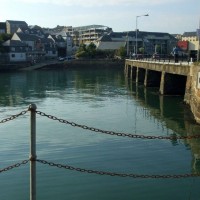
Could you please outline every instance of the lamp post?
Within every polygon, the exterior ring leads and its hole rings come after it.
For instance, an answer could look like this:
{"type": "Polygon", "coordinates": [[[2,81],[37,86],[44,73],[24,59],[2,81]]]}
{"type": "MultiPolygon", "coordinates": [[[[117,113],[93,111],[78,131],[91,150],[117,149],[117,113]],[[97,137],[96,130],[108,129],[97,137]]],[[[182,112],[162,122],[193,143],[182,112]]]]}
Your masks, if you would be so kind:
{"type": "Polygon", "coordinates": [[[129,36],[127,31],[127,37],[126,35],[127,39],[127,58],[129,55],[129,36]]]}
{"type": "Polygon", "coordinates": [[[142,15],[136,16],[136,47],[135,52],[137,58],[137,51],[138,45],[137,44],[138,40],[137,42],[138,38],[137,40],[138,33],[137,35],[138,30],[137,29],[138,29],[137,26],[137,22],[139,17],[145,16],[149,16],[149,14],[144,14],[146,15],[142,15]]]}

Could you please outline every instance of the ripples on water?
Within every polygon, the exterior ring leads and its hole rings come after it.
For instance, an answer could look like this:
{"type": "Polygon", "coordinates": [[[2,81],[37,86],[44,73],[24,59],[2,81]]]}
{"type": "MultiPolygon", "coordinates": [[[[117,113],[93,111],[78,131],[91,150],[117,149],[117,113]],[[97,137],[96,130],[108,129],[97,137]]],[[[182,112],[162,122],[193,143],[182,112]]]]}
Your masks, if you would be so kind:
{"type": "MultiPolygon", "coordinates": [[[[183,103],[183,97],[159,97],[157,88],[146,89],[142,86],[137,86],[125,80],[122,69],[101,69],[88,71],[84,70],[36,71],[31,72],[0,74],[0,119],[6,118],[12,114],[16,114],[28,108],[29,103],[36,103],[39,111],[79,124],[106,130],[136,134],[164,136],[173,134],[182,135],[199,133],[199,127],[188,116],[183,103]]],[[[96,133],[54,121],[37,115],[37,158],[53,162],[71,165],[75,167],[114,172],[144,174],[176,174],[199,173],[200,169],[197,158],[200,158],[200,144],[198,140],[174,140],[176,141],[137,139],[125,138],[96,133]]],[[[60,169],[37,163],[37,200],[52,199],[88,200],[92,199],[99,200],[127,200],[131,199],[146,200],[200,199],[199,190],[199,178],[175,179],[135,179],[103,176],[60,169]]],[[[0,125],[0,148],[1,168],[14,164],[28,158],[29,154],[29,113],[16,119],[0,125]]],[[[25,200],[29,198],[29,166],[26,165],[1,174],[0,185],[1,200],[25,200]]]]}

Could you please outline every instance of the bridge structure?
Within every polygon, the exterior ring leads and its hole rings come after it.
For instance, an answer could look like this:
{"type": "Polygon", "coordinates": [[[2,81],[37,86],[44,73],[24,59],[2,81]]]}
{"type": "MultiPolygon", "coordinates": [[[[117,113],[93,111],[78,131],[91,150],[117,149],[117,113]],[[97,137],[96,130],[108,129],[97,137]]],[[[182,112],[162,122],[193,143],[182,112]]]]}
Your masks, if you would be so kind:
{"type": "Polygon", "coordinates": [[[176,63],[160,61],[137,60],[131,59],[126,59],[125,62],[125,69],[124,67],[125,76],[131,80],[136,82],[137,83],[142,84],[146,87],[158,87],[159,89],[159,93],[162,95],[184,95],[184,100],[187,101],[187,100],[190,96],[190,87],[187,86],[191,84],[191,63],[187,62],[182,62],[176,63]]]}

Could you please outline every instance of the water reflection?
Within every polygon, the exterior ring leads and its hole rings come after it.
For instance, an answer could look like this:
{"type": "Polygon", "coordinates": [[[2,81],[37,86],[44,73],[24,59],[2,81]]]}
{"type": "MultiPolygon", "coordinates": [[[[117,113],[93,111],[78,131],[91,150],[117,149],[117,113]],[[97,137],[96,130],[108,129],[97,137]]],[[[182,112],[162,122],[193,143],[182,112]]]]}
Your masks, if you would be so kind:
{"type": "MultiPolygon", "coordinates": [[[[171,130],[174,132],[170,135],[186,136],[191,136],[200,134],[200,125],[196,124],[190,111],[187,105],[184,104],[183,100],[183,96],[167,96],[159,95],[158,88],[146,88],[143,86],[129,80],[126,80],[126,84],[133,97],[138,100],[139,103],[142,107],[146,113],[146,117],[154,117],[161,122],[164,123],[166,128],[171,130]]],[[[192,173],[200,173],[200,139],[185,139],[184,142],[185,146],[190,148],[193,157],[192,162],[192,173]]],[[[176,137],[171,141],[172,145],[177,145],[178,141],[177,141],[176,137]]]]}
{"type": "Polygon", "coordinates": [[[109,95],[115,95],[116,87],[124,82],[123,78],[121,75],[121,71],[118,73],[113,73],[109,69],[105,70],[95,70],[91,71],[81,70],[75,71],[67,70],[67,74],[64,69],[63,72],[54,70],[52,71],[35,71],[24,73],[6,73],[0,74],[0,106],[12,106],[16,105],[23,104],[27,105],[30,99],[34,99],[34,97],[38,100],[39,98],[41,102],[45,98],[51,96],[62,98],[63,94],[63,91],[68,92],[74,92],[74,90],[80,93],[84,91],[84,93],[95,95],[108,95],[106,94],[102,94],[101,86],[102,86],[104,82],[109,82],[109,80],[115,80],[115,87],[108,87],[109,95]],[[91,81],[96,84],[90,85],[91,81]]]}
{"type": "MultiPolygon", "coordinates": [[[[98,70],[82,70],[78,70],[56,71],[57,70],[10,73],[0,74],[0,107],[13,107],[21,105],[26,106],[32,102],[36,103],[45,101],[46,98],[52,98],[72,100],[69,94],[75,93],[79,95],[80,99],[80,103],[91,101],[95,103],[91,106],[97,107],[103,105],[96,102],[103,102],[103,98],[115,96],[118,97],[129,94],[140,106],[136,106],[135,111],[135,120],[132,125],[134,126],[136,134],[138,130],[136,129],[137,123],[137,117],[141,114],[144,118],[154,120],[157,125],[161,127],[164,133],[171,129],[170,134],[185,136],[196,135],[200,132],[200,126],[195,123],[192,118],[190,112],[183,102],[183,97],[177,96],[173,97],[167,96],[159,96],[157,88],[144,88],[143,86],[128,82],[128,80],[124,80],[123,70],[114,71],[110,69],[98,70]],[[119,88],[124,88],[126,84],[129,90],[120,90],[119,88]],[[112,84],[108,83],[112,80],[112,84]]],[[[192,162],[192,168],[193,172],[200,173],[200,140],[194,139],[189,140],[184,140],[185,147],[190,149],[193,157],[192,162]]],[[[179,141],[175,139],[171,141],[172,145],[177,145],[179,141]]]]}
{"type": "MultiPolygon", "coordinates": [[[[0,74],[0,110],[3,117],[13,110],[21,111],[31,102],[35,102],[39,110],[68,120],[102,129],[150,135],[190,134],[199,132],[199,127],[192,122],[183,108],[181,97],[160,97],[156,89],[146,89],[142,86],[128,83],[124,78],[123,70],[106,69],[102,70],[89,70],[37,71],[18,73],[10,73],[0,74]]],[[[168,141],[148,140],[137,140],[92,133],[88,131],[61,124],[43,117],[38,116],[37,127],[38,131],[37,138],[37,158],[73,166],[97,170],[144,174],[181,174],[190,173],[190,170],[195,173],[199,172],[199,141],[195,140],[168,141]]],[[[191,198],[199,198],[199,180],[195,179],[196,183],[191,186],[192,179],[154,180],[130,179],[92,175],[52,168],[37,164],[38,179],[37,183],[39,199],[53,199],[57,196],[63,200],[67,195],[71,199],[94,199],[94,195],[99,199],[135,199],[139,200],[150,199],[187,199],[188,189],[192,192],[191,198]]],[[[29,126],[28,114],[1,126],[1,148],[0,155],[3,167],[27,158],[28,154],[29,126]]],[[[28,165],[2,174],[2,191],[1,200],[14,199],[28,199],[28,165]]]]}

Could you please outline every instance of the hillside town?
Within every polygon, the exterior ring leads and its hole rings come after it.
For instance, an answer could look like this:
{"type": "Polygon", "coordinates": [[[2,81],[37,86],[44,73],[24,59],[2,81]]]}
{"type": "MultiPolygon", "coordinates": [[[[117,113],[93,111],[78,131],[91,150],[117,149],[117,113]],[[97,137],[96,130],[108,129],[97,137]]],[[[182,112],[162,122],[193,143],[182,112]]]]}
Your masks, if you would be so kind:
{"type": "Polygon", "coordinates": [[[199,38],[196,31],[190,32],[186,32],[182,34],[174,34],[158,32],[150,32],[137,30],[122,32],[114,32],[111,27],[100,25],[91,25],[78,27],[66,26],[58,26],[54,28],[43,28],[37,25],[33,26],[29,25],[24,21],[7,20],[6,22],[0,22],[0,35],[2,36],[0,39],[0,63],[32,62],[30,63],[39,62],[45,60],[69,58],[74,58],[77,51],[81,44],[85,44],[86,46],[92,43],[94,44],[97,50],[110,52],[115,51],[122,47],[126,50],[126,56],[130,57],[136,52],[141,54],[152,55],[155,53],[162,55],[170,55],[170,54],[175,46],[179,47],[179,52],[182,56],[186,56],[193,59],[194,61],[198,59],[199,45],[199,38]],[[136,32],[137,34],[137,46],[136,43],[136,32]]]}

